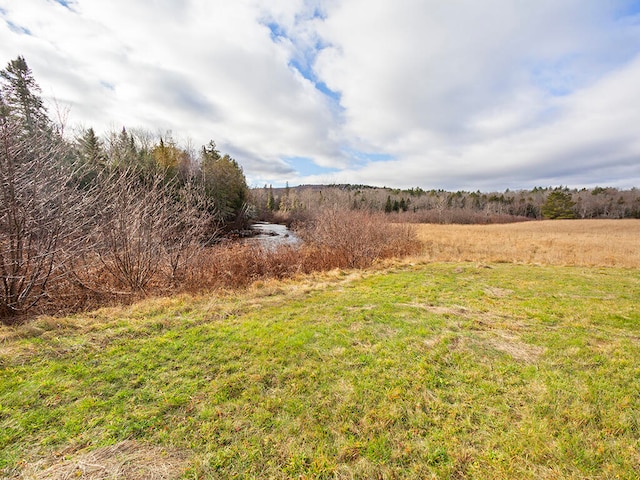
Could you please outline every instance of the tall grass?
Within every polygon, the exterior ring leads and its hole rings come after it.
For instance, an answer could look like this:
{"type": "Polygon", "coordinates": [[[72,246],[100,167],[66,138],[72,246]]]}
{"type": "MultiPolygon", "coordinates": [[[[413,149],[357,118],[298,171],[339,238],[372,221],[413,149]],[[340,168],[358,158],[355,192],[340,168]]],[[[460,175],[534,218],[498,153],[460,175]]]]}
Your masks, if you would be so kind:
{"type": "Polygon", "coordinates": [[[424,246],[422,258],[435,262],[465,261],[521,263],[552,265],[597,266],[610,266],[634,268],[640,267],[640,221],[631,219],[625,220],[562,220],[536,221],[504,225],[416,225],[415,229],[424,246]]]}

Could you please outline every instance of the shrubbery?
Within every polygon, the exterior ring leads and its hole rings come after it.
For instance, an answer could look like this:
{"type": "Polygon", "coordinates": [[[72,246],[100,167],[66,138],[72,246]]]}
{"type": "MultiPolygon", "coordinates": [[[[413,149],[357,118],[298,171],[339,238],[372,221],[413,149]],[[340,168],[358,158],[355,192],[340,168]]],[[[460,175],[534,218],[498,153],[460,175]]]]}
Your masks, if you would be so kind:
{"type": "Polygon", "coordinates": [[[320,255],[328,255],[327,263],[331,263],[336,267],[362,268],[367,266],[378,259],[386,258],[414,253],[418,250],[419,245],[411,228],[405,225],[391,223],[383,214],[354,210],[333,210],[329,209],[322,212],[313,220],[300,228],[300,235],[307,243],[309,248],[316,248],[320,255]]]}

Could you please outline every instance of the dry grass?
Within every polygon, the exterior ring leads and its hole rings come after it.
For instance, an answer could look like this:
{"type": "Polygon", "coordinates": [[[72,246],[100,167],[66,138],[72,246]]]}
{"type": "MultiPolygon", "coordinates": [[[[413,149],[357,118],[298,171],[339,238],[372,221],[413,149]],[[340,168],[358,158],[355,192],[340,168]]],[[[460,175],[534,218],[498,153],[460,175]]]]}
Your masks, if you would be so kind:
{"type": "Polygon", "coordinates": [[[25,480],[47,479],[56,480],[78,479],[91,480],[166,480],[179,478],[185,468],[186,462],[186,456],[182,453],[155,446],[147,446],[135,441],[129,440],[95,450],[74,455],[69,459],[62,458],[53,460],[52,465],[45,466],[48,460],[27,466],[16,479],[25,480]]]}
{"type": "Polygon", "coordinates": [[[457,261],[498,262],[555,265],[596,266],[610,266],[632,268],[640,268],[640,220],[552,220],[501,225],[447,225],[425,224],[415,226],[418,237],[424,244],[423,257],[430,261],[444,262],[457,261]]]}

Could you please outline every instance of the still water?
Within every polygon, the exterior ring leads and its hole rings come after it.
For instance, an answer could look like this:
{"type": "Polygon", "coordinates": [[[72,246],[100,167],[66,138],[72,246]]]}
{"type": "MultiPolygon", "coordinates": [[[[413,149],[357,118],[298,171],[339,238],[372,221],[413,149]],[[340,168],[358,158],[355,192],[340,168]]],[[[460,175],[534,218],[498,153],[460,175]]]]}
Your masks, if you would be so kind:
{"type": "Polygon", "coordinates": [[[257,235],[248,238],[246,241],[259,243],[261,246],[270,247],[276,247],[282,245],[298,245],[302,240],[284,225],[268,223],[266,222],[259,222],[252,225],[252,229],[258,232],[257,235]]]}

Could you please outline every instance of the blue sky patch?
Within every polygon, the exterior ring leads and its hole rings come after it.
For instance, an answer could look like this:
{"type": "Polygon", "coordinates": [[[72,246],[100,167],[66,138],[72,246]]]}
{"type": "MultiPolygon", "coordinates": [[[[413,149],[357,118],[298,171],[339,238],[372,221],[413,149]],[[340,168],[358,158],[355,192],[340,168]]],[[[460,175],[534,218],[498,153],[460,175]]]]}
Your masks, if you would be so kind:
{"type": "Polygon", "coordinates": [[[310,158],[306,157],[288,157],[284,159],[298,174],[303,176],[314,175],[319,175],[333,173],[337,172],[338,170],[334,168],[320,166],[313,162],[310,158]]]}
{"type": "MultiPolygon", "coordinates": [[[[307,49],[307,51],[302,51],[302,49],[297,49],[297,56],[288,62],[289,67],[299,72],[301,76],[313,84],[317,90],[332,100],[336,105],[340,105],[341,97],[340,93],[332,90],[323,82],[318,79],[312,67],[315,59],[320,51],[327,46],[318,40],[313,49],[307,49]]],[[[296,46],[295,39],[291,38],[283,27],[275,22],[268,22],[264,24],[269,28],[272,41],[278,43],[284,39],[296,46]]],[[[313,18],[323,19],[324,15],[319,9],[315,9],[313,18]]]]}
{"type": "Polygon", "coordinates": [[[372,162],[382,162],[394,160],[395,158],[394,156],[389,154],[376,152],[365,152],[348,148],[346,148],[341,150],[345,155],[357,162],[362,164],[372,162]]]}
{"type": "Polygon", "coordinates": [[[14,33],[27,35],[31,36],[32,34],[30,30],[28,28],[20,26],[8,20],[6,22],[10,30],[14,32],[14,33]]]}
{"type": "Polygon", "coordinates": [[[314,10],[312,16],[310,17],[314,19],[325,20],[327,17],[326,13],[322,11],[319,7],[316,7],[314,10]]]}
{"type": "Polygon", "coordinates": [[[577,55],[569,55],[554,62],[550,62],[542,64],[533,65],[530,70],[531,78],[534,84],[542,89],[549,94],[556,97],[569,95],[577,88],[581,88],[581,79],[575,76],[576,69],[574,65],[578,59],[577,55]]]}
{"type": "Polygon", "coordinates": [[[332,90],[323,82],[318,80],[317,76],[315,74],[308,64],[304,65],[296,60],[291,60],[288,65],[293,68],[299,72],[303,77],[309,81],[314,84],[315,88],[338,104],[340,103],[341,97],[340,93],[336,92],[332,90]]]}
{"type": "Polygon", "coordinates": [[[100,85],[106,89],[111,91],[115,91],[115,85],[109,82],[102,80],[104,81],[100,81],[100,85]]]}
{"type": "Polygon", "coordinates": [[[271,38],[274,41],[278,41],[279,38],[283,38],[288,39],[288,37],[285,32],[280,25],[274,22],[269,22],[264,24],[269,28],[270,32],[271,38]]]}
{"type": "Polygon", "coordinates": [[[636,0],[632,0],[624,3],[624,6],[620,7],[618,11],[618,18],[624,18],[624,17],[640,15],[640,1],[636,0]]]}
{"type": "Polygon", "coordinates": [[[53,0],[54,2],[59,4],[64,7],[70,10],[72,10],[71,6],[76,2],[72,0],[53,0]]]}

